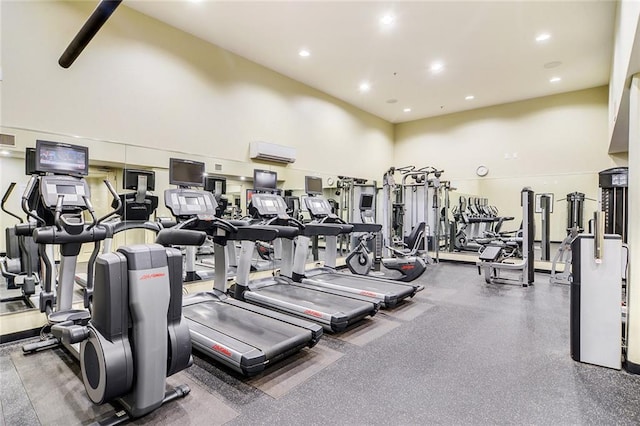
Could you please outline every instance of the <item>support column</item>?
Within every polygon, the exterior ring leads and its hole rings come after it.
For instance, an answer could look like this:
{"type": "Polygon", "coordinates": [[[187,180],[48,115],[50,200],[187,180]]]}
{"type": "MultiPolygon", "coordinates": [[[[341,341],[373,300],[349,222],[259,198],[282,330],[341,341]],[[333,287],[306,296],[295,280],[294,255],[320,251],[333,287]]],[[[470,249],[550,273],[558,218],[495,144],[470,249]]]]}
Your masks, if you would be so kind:
{"type": "Polygon", "coordinates": [[[627,345],[627,359],[626,368],[630,373],[640,374],[640,225],[639,221],[640,215],[640,74],[635,74],[632,79],[630,92],[629,125],[629,148],[628,152],[629,168],[629,183],[628,192],[629,207],[628,218],[629,273],[627,279],[628,298],[627,345]]]}

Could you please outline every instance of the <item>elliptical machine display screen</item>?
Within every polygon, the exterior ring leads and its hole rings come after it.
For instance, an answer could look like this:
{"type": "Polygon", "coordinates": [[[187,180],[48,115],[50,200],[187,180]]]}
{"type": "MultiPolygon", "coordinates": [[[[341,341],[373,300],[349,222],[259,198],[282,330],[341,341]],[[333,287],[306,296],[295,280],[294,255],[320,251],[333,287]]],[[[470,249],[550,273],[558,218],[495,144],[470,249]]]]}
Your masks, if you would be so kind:
{"type": "Polygon", "coordinates": [[[88,175],[88,148],[86,147],[42,140],[37,140],[36,144],[35,167],[38,172],[68,175],[77,175],[84,176],[88,175]]]}

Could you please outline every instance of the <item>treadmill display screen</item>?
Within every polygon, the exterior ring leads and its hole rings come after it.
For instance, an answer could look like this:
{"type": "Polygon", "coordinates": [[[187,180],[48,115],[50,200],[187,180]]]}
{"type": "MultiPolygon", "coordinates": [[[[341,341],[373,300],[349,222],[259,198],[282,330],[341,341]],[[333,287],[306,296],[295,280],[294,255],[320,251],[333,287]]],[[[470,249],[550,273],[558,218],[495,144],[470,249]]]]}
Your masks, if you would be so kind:
{"type": "Polygon", "coordinates": [[[68,175],[79,175],[84,176],[88,175],[88,148],[86,147],[55,142],[37,140],[36,144],[35,167],[38,172],[68,175]]]}
{"type": "Polygon", "coordinates": [[[326,200],[319,198],[311,197],[306,199],[307,207],[312,216],[327,215],[331,213],[331,209],[330,206],[326,200]]]}

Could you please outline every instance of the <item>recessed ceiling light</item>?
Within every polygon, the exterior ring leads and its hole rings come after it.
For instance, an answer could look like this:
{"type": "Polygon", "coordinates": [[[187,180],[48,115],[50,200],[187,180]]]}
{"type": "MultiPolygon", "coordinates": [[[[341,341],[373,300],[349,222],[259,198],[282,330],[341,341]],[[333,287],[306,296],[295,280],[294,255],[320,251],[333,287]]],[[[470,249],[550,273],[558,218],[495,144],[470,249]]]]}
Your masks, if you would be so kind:
{"type": "Polygon", "coordinates": [[[560,82],[561,81],[561,77],[552,77],[549,81],[549,82],[554,83],[560,82]]]}
{"type": "Polygon", "coordinates": [[[552,36],[548,33],[542,33],[538,35],[535,40],[538,42],[541,42],[549,40],[551,37],[552,36]]]}
{"type": "Polygon", "coordinates": [[[469,95],[465,97],[465,100],[471,100],[475,99],[475,96],[473,95],[469,95]]]}
{"type": "Polygon", "coordinates": [[[386,14],[380,19],[380,23],[386,26],[388,26],[392,25],[395,21],[395,17],[391,14],[386,14]]]}
{"type": "Polygon", "coordinates": [[[308,57],[310,56],[310,52],[309,51],[305,49],[301,49],[299,52],[299,56],[304,57],[308,57]]]}
{"type": "Polygon", "coordinates": [[[244,176],[240,176],[240,180],[243,181],[247,180],[246,179],[244,176]]]}
{"type": "Polygon", "coordinates": [[[444,69],[444,64],[441,62],[435,62],[431,64],[430,68],[431,72],[435,74],[438,73],[442,72],[444,69]]]}
{"type": "Polygon", "coordinates": [[[405,108],[402,110],[406,113],[411,112],[411,108],[405,108]]]}
{"type": "Polygon", "coordinates": [[[0,154],[4,156],[6,156],[10,155],[10,152],[6,150],[2,150],[1,152],[0,150],[0,154]]]}
{"type": "Polygon", "coordinates": [[[359,86],[359,90],[362,92],[368,92],[370,89],[371,88],[370,83],[366,82],[362,82],[359,86]]]}

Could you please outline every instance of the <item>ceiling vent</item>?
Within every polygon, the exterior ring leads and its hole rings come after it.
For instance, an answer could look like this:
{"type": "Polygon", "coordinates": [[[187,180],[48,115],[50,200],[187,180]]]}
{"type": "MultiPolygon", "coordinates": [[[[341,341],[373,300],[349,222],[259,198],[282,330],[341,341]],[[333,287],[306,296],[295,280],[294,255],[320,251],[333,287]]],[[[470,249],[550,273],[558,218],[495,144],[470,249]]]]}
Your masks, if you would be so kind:
{"type": "Polygon", "coordinates": [[[291,147],[264,142],[250,142],[250,158],[255,159],[273,162],[284,163],[294,163],[296,159],[296,148],[291,147]]]}

